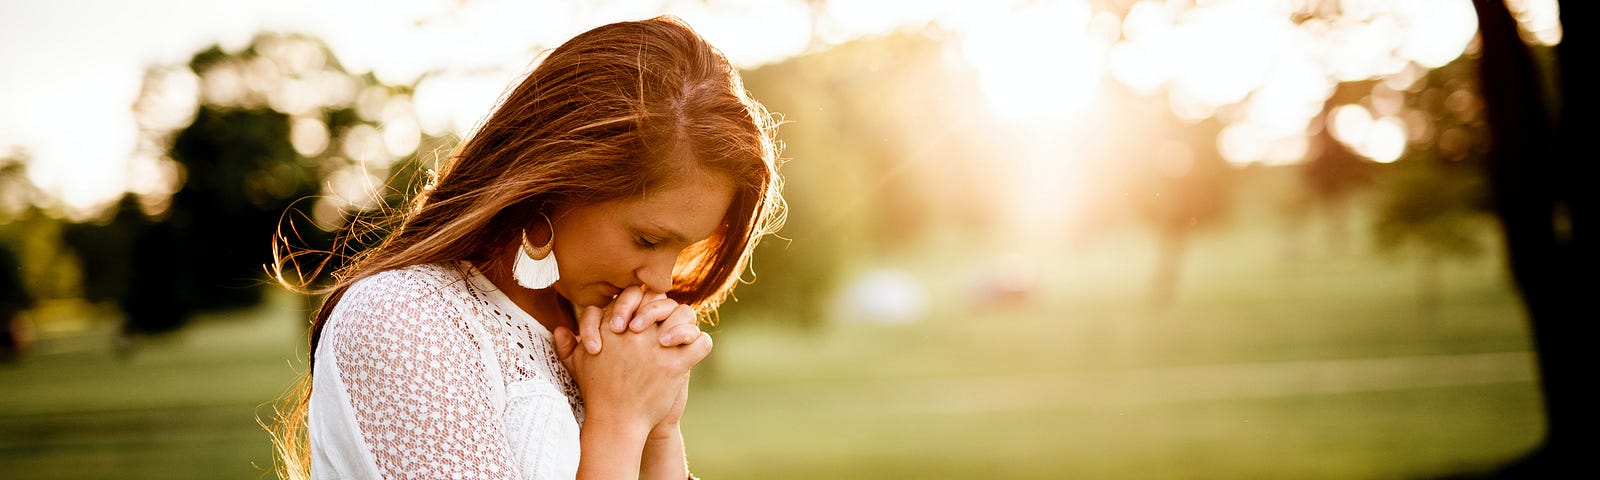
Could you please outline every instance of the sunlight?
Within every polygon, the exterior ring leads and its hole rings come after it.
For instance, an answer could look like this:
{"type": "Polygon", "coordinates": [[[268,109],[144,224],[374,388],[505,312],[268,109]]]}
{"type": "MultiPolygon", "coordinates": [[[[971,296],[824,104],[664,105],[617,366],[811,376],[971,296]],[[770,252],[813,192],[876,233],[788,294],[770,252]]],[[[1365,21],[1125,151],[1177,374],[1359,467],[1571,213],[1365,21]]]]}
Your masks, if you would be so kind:
{"type": "MultiPolygon", "coordinates": [[[[1170,110],[1179,118],[1195,122],[1222,114],[1228,125],[1217,140],[1219,151],[1230,164],[1283,164],[1299,162],[1307,150],[1306,128],[1319,113],[1338,82],[1393,79],[1395,97],[1428,70],[1458,59],[1475,35],[1476,18],[1471,3],[1464,0],[1352,1],[1341,3],[1339,16],[1291,22],[1290,4],[1221,1],[1198,4],[1145,0],[1133,3],[1123,21],[1123,39],[1114,46],[1107,65],[1115,78],[1130,89],[1144,95],[1166,94],[1170,110]]],[[[1346,131],[1341,140],[1365,156],[1381,162],[1393,161],[1403,154],[1407,130],[1394,98],[1373,98],[1374,111],[1345,109],[1340,115],[1346,131]]],[[[1549,32],[1549,2],[1517,0],[1528,12],[1519,15],[1527,32],[1549,32]]]]}
{"type": "Polygon", "coordinates": [[[1367,135],[1365,147],[1361,149],[1361,153],[1380,163],[1391,163],[1400,158],[1404,151],[1406,144],[1406,135],[1403,121],[1393,117],[1383,117],[1374,121],[1367,135]]]}
{"type": "Polygon", "coordinates": [[[1330,133],[1338,140],[1360,154],[1377,162],[1388,163],[1396,161],[1404,152],[1407,141],[1406,125],[1401,119],[1391,116],[1374,117],[1366,107],[1359,105],[1344,105],[1334,109],[1331,113],[1330,133]]]}
{"type": "Polygon", "coordinates": [[[398,96],[387,103],[380,114],[381,124],[381,133],[385,150],[394,158],[403,158],[412,154],[420,146],[421,132],[419,124],[415,117],[413,103],[408,97],[398,96]]]}
{"type": "Polygon", "coordinates": [[[1254,163],[1277,165],[1294,163],[1301,160],[1306,152],[1306,126],[1310,120],[1320,114],[1324,102],[1334,89],[1334,84],[1320,65],[1303,59],[1280,62],[1267,76],[1263,85],[1252,93],[1242,105],[1242,118],[1237,119],[1225,128],[1218,140],[1220,154],[1231,164],[1240,165],[1254,163]]]}
{"type": "Polygon", "coordinates": [[[1251,9],[1240,7],[1230,8],[1214,7],[1192,10],[1186,15],[1183,22],[1175,26],[1163,60],[1172,70],[1174,88],[1207,105],[1217,107],[1238,102],[1260,85],[1276,61],[1302,44],[1300,33],[1286,17],[1276,16],[1263,9],[1251,9]]]}
{"type": "Polygon", "coordinates": [[[1442,66],[1459,57],[1476,33],[1477,27],[1476,13],[1469,2],[1454,0],[1415,1],[1396,4],[1395,9],[1401,10],[1401,17],[1410,19],[1397,53],[1429,69],[1442,66]]]}
{"type": "Polygon", "coordinates": [[[307,157],[313,157],[325,151],[329,144],[330,139],[326,124],[320,118],[307,116],[294,119],[291,124],[290,135],[290,141],[293,148],[301,155],[307,157]]]}
{"type": "Polygon", "coordinates": [[[441,135],[455,133],[465,138],[470,136],[480,121],[491,112],[508,85],[515,81],[519,73],[506,70],[481,70],[468,73],[448,72],[429,74],[420,80],[413,94],[414,107],[422,131],[429,135],[441,135]]]}
{"type": "Polygon", "coordinates": [[[1511,9],[1519,24],[1520,30],[1525,40],[1545,46],[1552,46],[1560,43],[1563,36],[1563,31],[1560,21],[1559,5],[1557,0],[1507,0],[1507,6],[1511,9]]]}
{"type": "Polygon", "coordinates": [[[1333,109],[1330,113],[1331,121],[1329,125],[1330,133],[1338,140],[1348,145],[1358,145],[1372,122],[1372,116],[1366,108],[1358,105],[1343,105],[1333,109]]]}
{"type": "Polygon", "coordinates": [[[388,161],[387,152],[383,150],[382,137],[377,128],[367,124],[358,124],[344,131],[341,142],[343,155],[359,163],[381,163],[387,165],[388,161]]]}
{"type": "Polygon", "coordinates": [[[1123,20],[1122,32],[1127,41],[1117,42],[1113,47],[1109,60],[1109,66],[1113,75],[1124,85],[1138,93],[1146,95],[1154,94],[1168,79],[1168,73],[1163,69],[1158,54],[1169,36],[1173,19],[1170,10],[1154,2],[1145,1],[1133,4],[1123,20]]]}
{"type": "MultiPolygon", "coordinates": [[[[21,86],[0,94],[16,114],[0,120],[0,146],[25,146],[36,160],[28,176],[72,211],[95,212],[129,188],[128,164],[136,154],[135,118],[125,112],[145,66],[185,60],[197,47],[214,41],[230,51],[245,47],[257,30],[303,32],[326,42],[327,51],[301,39],[285,38],[263,44],[263,54],[278,61],[232,65],[198,76],[178,70],[159,80],[177,103],[142,112],[142,121],[159,129],[186,125],[195,110],[194,91],[207,103],[267,105],[299,119],[360,94],[352,78],[326,69],[334,58],[343,69],[413,88],[414,122],[380,111],[371,119],[385,124],[362,155],[391,160],[414,152],[422,135],[467,135],[540,52],[597,23],[673,12],[689,21],[740,68],[751,68],[897,29],[938,28],[961,38],[957,48],[974,69],[985,104],[998,117],[1015,122],[1048,124],[1078,117],[1105,93],[1100,82],[1106,74],[1135,94],[1164,96],[1175,116],[1192,122],[1215,117],[1237,127],[1215,140],[1229,163],[1294,163],[1305,142],[1305,129],[1336,82],[1377,80],[1404,92],[1429,70],[1458,59],[1475,37],[1477,19],[1469,0],[1345,0],[1308,18],[1297,16],[1317,9],[1305,0],[1125,0],[1110,3],[1075,0],[976,2],[958,0],[825,2],[799,0],[620,2],[564,2],[399,0],[376,8],[363,2],[247,2],[226,6],[183,0],[165,16],[127,23],[138,8],[108,5],[91,13],[68,7],[38,8],[8,31],[51,49],[8,50],[9,80],[21,86]],[[106,46],[94,33],[120,36],[127,40],[106,46]],[[286,77],[279,85],[263,90],[262,79],[286,77]]],[[[1505,0],[1528,43],[1558,45],[1563,35],[1557,0],[1505,0]]],[[[322,152],[345,134],[300,121],[291,137],[298,152],[322,152]]],[[[1437,134],[1400,122],[1400,114],[1374,102],[1371,123],[1380,138],[1391,138],[1395,127],[1411,136],[1437,134]]],[[[1389,156],[1365,149],[1363,155],[1389,156]]]]}
{"type": "Polygon", "coordinates": [[[670,12],[693,25],[696,31],[723,52],[737,68],[751,68],[798,54],[805,50],[811,37],[809,12],[804,2],[789,0],[749,0],[742,2],[684,2],[672,6],[670,12]]]}
{"type": "Polygon", "coordinates": [[[1031,7],[974,25],[967,33],[962,47],[978,74],[980,87],[991,107],[1003,116],[1022,119],[1061,118],[1089,103],[1098,91],[1107,44],[1089,35],[1091,12],[1086,2],[1073,1],[1031,7]]]}

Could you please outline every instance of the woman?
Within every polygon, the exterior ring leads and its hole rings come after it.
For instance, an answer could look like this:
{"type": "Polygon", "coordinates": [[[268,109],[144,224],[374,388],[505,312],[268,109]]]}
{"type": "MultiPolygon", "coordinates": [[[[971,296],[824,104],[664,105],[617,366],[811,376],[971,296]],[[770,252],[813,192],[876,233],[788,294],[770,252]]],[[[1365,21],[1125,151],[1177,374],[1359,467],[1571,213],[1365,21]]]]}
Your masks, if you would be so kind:
{"type": "MultiPolygon", "coordinates": [[[[726,59],[683,23],[663,17],[596,27],[552,50],[441,168],[435,180],[413,202],[396,230],[341,270],[313,321],[310,391],[306,396],[309,454],[300,446],[293,414],[276,435],[288,474],[318,478],[688,478],[678,420],[686,403],[688,371],[711,350],[710,339],[696,326],[733,287],[758,239],[782,223],[771,118],[748,96],[726,59]]],[[[293,254],[277,263],[280,283],[284,266],[294,266],[293,254]]]]}

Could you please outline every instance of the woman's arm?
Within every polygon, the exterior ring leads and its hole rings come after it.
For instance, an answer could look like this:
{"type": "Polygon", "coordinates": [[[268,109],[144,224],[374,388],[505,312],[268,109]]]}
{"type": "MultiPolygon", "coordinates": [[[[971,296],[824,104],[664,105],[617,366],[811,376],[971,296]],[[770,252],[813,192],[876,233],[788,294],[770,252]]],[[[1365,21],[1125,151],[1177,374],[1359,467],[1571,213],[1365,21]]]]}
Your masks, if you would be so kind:
{"type": "Polygon", "coordinates": [[[653,428],[644,446],[643,457],[641,462],[642,478],[646,480],[683,480],[689,477],[685,448],[678,422],[687,399],[688,385],[686,381],[684,387],[667,418],[653,428]]]}
{"type": "MultiPolygon", "coordinates": [[[[688,393],[688,384],[686,380],[671,409],[653,428],[645,445],[641,468],[645,479],[681,480],[689,477],[684,443],[679,426],[679,421],[686,405],[688,393]]],[[[629,331],[642,334],[650,327],[659,324],[659,331],[663,332],[658,339],[662,347],[673,348],[693,344],[703,335],[696,324],[695,312],[690,308],[679,304],[663,295],[658,294],[645,303],[635,312],[632,320],[624,325],[612,325],[612,331],[619,333],[629,331]]]]}
{"type": "MultiPolygon", "coordinates": [[[[577,339],[568,331],[560,327],[554,332],[558,354],[577,382],[586,404],[585,421],[580,435],[583,451],[578,472],[581,479],[619,478],[637,478],[642,467],[654,472],[663,471],[661,456],[675,455],[679,470],[683,467],[681,436],[655,431],[673,411],[680,412],[690,368],[701,360],[711,349],[711,339],[702,333],[686,345],[662,349],[662,327],[652,326],[645,336],[602,329],[605,347],[599,355],[577,354],[577,339]],[[658,441],[646,444],[652,437],[658,441]]],[[[580,314],[579,325],[597,321],[609,312],[590,306],[580,314]]],[[[673,414],[669,424],[675,426],[677,414],[673,414]]]]}
{"type": "Polygon", "coordinates": [[[582,452],[576,479],[586,480],[595,479],[631,479],[638,478],[640,472],[641,456],[648,431],[623,419],[591,416],[587,416],[580,434],[582,452]]]}
{"type": "Polygon", "coordinates": [[[457,475],[476,477],[506,477],[515,471],[496,409],[477,343],[457,306],[438,295],[419,295],[429,279],[410,272],[388,272],[358,284],[346,294],[322,336],[318,355],[330,355],[338,368],[315,373],[319,375],[338,375],[363,438],[370,448],[379,472],[365,472],[375,477],[441,477],[457,475]]]}

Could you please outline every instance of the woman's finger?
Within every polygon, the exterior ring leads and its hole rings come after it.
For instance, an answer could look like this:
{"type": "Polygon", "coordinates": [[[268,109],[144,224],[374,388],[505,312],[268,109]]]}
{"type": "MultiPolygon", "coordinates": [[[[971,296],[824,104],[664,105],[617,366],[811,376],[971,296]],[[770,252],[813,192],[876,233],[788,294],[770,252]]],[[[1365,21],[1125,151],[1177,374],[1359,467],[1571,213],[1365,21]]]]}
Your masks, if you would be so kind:
{"type": "Polygon", "coordinates": [[[578,329],[580,333],[579,338],[583,341],[586,351],[591,354],[598,354],[601,350],[602,346],[599,333],[599,326],[602,316],[602,309],[592,305],[584,307],[578,319],[578,329]]]}
{"type": "Polygon", "coordinates": [[[608,325],[615,334],[625,332],[627,319],[632,317],[635,311],[643,300],[644,296],[642,289],[637,286],[629,286],[619,293],[607,308],[606,319],[608,325]]]}
{"type": "Polygon", "coordinates": [[[569,371],[572,371],[571,355],[576,349],[578,341],[571,331],[564,327],[557,327],[552,334],[554,340],[554,344],[558,358],[569,371]]]}
{"type": "Polygon", "coordinates": [[[658,299],[646,303],[637,310],[628,328],[635,333],[642,332],[650,325],[668,320],[675,308],[680,305],[676,302],[664,296],[658,299]]]}
{"type": "Polygon", "coordinates": [[[687,366],[691,368],[696,365],[708,355],[712,348],[712,340],[709,334],[702,332],[693,342],[684,347],[689,353],[689,360],[692,362],[687,366]]]}
{"type": "Polygon", "coordinates": [[[680,324],[669,327],[659,338],[660,344],[664,347],[672,347],[691,344],[698,339],[701,332],[697,326],[692,324],[680,324]]]}

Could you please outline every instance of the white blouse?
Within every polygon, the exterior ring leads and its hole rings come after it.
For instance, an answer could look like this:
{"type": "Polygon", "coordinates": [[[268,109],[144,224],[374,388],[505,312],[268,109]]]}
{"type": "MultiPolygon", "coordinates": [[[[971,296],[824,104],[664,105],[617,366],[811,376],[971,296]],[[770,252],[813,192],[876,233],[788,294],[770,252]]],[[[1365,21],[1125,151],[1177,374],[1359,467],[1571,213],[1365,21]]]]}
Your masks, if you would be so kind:
{"type": "Polygon", "coordinates": [[[414,266],[380,273],[351,284],[326,321],[316,351],[309,411],[309,433],[313,479],[360,478],[481,478],[572,479],[577,473],[583,405],[576,384],[555,355],[550,332],[519,308],[467,262],[414,266]]]}

